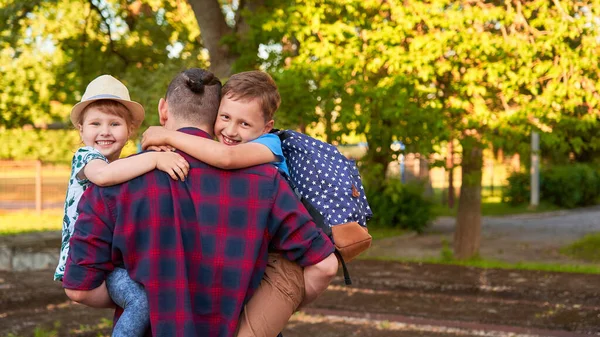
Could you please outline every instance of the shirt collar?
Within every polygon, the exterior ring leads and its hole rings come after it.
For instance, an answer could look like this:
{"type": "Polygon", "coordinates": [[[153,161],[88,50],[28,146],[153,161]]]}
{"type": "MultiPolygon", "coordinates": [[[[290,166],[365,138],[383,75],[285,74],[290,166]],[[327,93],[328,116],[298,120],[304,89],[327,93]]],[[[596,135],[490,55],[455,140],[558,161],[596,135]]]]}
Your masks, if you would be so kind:
{"type": "Polygon", "coordinates": [[[206,138],[212,139],[212,137],[206,132],[198,128],[192,127],[184,127],[177,130],[177,131],[192,135],[201,137],[206,138]]]}

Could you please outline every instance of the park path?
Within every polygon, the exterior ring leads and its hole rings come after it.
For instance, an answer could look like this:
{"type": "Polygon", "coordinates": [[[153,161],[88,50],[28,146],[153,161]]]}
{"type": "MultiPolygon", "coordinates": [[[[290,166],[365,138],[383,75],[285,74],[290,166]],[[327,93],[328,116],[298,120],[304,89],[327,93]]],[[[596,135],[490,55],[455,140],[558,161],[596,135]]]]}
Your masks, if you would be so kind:
{"type": "MultiPolygon", "coordinates": [[[[483,258],[513,263],[525,261],[530,262],[562,264],[585,264],[560,254],[560,248],[590,233],[600,232],[600,206],[573,210],[495,217],[484,217],[482,223],[482,240],[480,253],[483,258]]],[[[439,258],[444,247],[451,248],[455,222],[453,217],[439,217],[423,235],[412,234],[375,241],[370,249],[363,256],[368,257],[376,257],[380,256],[409,259],[439,258]]],[[[56,231],[0,237],[0,270],[22,270],[53,268],[57,263],[60,232],[56,231]]]]}
{"type": "MultiPolygon", "coordinates": [[[[560,254],[560,248],[581,238],[588,234],[600,232],[600,207],[596,207],[531,214],[490,217],[482,217],[482,238],[480,254],[483,258],[496,260],[510,263],[527,262],[564,264],[583,263],[560,254]]],[[[412,234],[400,237],[390,238],[376,241],[365,256],[380,256],[395,257],[412,259],[423,258],[439,258],[444,247],[452,248],[452,242],[455,225],[455,219],[451,217],[439,217],[423,235],[412,234]]]]}

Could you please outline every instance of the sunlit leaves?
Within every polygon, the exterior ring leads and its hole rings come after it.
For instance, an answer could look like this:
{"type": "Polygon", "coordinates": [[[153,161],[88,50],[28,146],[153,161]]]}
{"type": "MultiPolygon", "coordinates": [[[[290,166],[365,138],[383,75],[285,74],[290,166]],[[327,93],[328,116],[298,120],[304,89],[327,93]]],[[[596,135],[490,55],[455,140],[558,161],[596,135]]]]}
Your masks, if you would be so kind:
{"type": "Polygon", "coordinates": [[[181,69],[192,66],[202,67],[206,65],[206,57],[202,52],[197,22],[187,3],[179,0],[133,0],[129,1],[109,0],[76,1],[72,0],[40,0],[36,1],[8,1],[2,9],[0,17],[9,19],[0,24],[0,73],[0,126],[17,127],[26,124],[44,125],[54,121],[67,121],[68,107],[79,100],[87,82],[104,73],[112,74],[128,85],[132,98],[141,102],[149,112],[147,122],[151,123],[155,120],[156,102],[162,96],[169,80],[181,69]]]}

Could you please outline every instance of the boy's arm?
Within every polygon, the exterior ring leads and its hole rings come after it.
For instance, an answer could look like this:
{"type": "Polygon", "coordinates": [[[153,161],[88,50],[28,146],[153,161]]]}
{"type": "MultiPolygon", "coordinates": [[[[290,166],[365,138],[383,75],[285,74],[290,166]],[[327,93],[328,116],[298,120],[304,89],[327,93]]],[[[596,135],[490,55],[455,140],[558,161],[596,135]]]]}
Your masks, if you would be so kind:
{"type": "Polygon", "coordinates": [[[110,163],[100,160],[91,160],[82,171],[84,176],[78,175],[80,179],[88,179],[93,183],[99,186],[109,186],[125,182],[139,176],[151,171],[156,168],[166,172],[175,180],[184,180],[189,170],[189,165],[185,159],[180,155],[173,152],[147,152],[138,155],[116,160],[110,163]]]}
{"type": "Polygon", "coordinates": [[[212,166],[224,169],[237,169],[279,161],[271,150],[265,145],[257,143],[245,143],[233,146],[229,146],[210,139],[190,135],[180,132],[166,129],[154,126],[149,128],[143,135],[142,146],[145,149],[150,146],[170,145],[212,166]]]}

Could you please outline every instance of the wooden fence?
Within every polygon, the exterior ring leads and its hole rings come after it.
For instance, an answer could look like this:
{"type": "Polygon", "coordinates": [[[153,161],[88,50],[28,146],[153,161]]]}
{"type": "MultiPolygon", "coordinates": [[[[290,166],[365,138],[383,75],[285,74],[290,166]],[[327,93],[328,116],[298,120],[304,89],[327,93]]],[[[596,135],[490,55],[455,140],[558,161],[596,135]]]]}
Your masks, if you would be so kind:
{"type": "Polygon", "coordinates": [[[40,161],[14,161],[0,160],[0,210],[34,209],[40,214],[43,209],[54,208],[62,208],[63,205],[70,172],[68,167],[62,166],[45,165],[40,161]]]}

